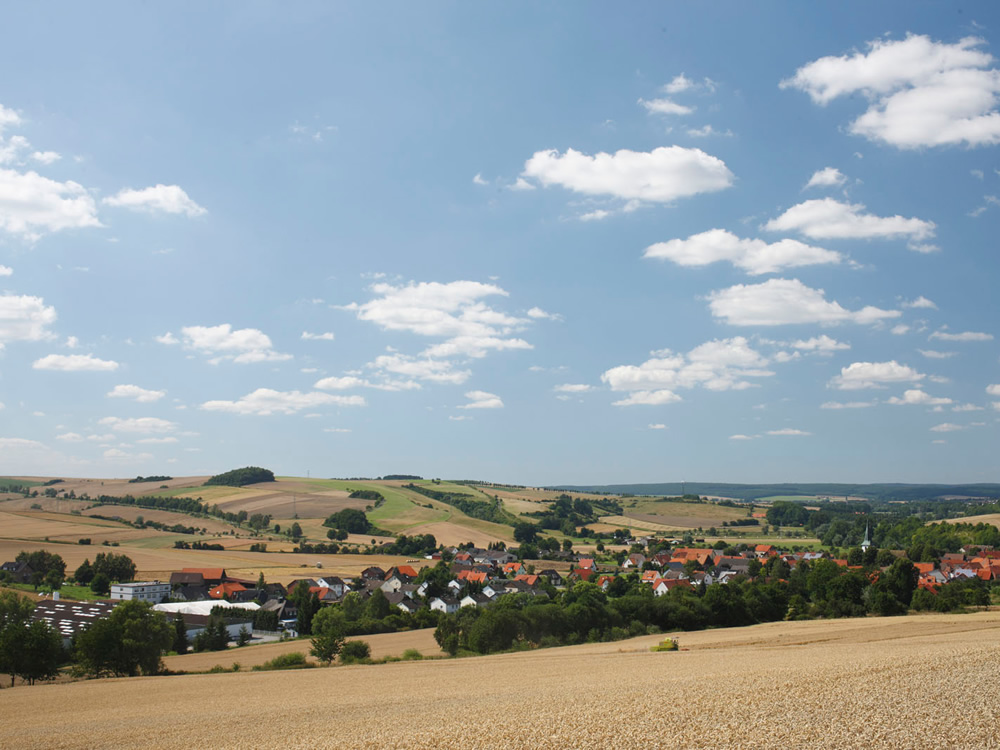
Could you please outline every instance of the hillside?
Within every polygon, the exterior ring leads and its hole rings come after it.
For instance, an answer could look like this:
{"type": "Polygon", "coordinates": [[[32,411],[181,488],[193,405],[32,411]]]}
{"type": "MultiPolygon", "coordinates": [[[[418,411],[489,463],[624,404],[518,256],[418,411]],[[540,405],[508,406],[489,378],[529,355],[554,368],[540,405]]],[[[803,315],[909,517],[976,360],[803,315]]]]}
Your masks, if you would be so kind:
{"type": "Polygon", "coordinates": [[[510,748],[703,747],[810,748],[991,747],[1000,725],[1000,704],[989,689],[1000,666],[1000,612],[784,623],[680,634],[680,653],[650,653],[657,637],[466,659],[316,669],[293,672],[254,672],[94,681],[0,690],[0,746],[27,748],[159,747],[414,748],[510,748]],[[961,708],[930,713],[911,686],[932,686],[938,694],[963,696],[961,708]],[[469,715],[482,700],[470,697],[469,685],[504,686],[489,693],[489,718],[474,720],[469,715]],[[45,721],[39,720],[39,697],[44,692],[45,721]],[[247,718],[276,715],[282,720],[254,721],[247,718]],[[108,706],[123,707],[109,722],[108,706]]]}

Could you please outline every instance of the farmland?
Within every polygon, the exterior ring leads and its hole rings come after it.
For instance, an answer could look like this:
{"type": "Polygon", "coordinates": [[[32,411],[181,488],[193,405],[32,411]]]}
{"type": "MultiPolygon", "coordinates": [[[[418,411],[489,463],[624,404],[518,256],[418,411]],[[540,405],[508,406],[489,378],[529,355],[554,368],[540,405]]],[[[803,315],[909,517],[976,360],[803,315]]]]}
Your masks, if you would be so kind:
{"type": "MultiPolygon", "coordinates": [[[[1000,667],[1000,612],[784,623],[680,634],[681,652],[661,654],[648,651],[659,636],[477,658],[316,669],[292,672],[252,672],[111,680],[0,690],[0,744],[11,747],[42,748],[240,746],[323,747],[602,748],[609,746],[756,747],[996,747],[1000,723],[1000,705],[989,686],[1000,667]],[[504,721],[456,720],[470,710],[469,686],[487,683],[506,686],[489,694],[490,713],[504,721]],[[949,695],[962,695],[961,707],[931,713],[910,686],[943,686],[949,695]],[[247,717],[278,713],[282,721],[247,721],[247,717]],[[37,721],[38,700],[45,700],[46,722],[37,721]],[[179,715],[184,717],[184,732],[175,732],[179,715]]],[[[225,660],[240,660],[234,651],[225,660]]]]}

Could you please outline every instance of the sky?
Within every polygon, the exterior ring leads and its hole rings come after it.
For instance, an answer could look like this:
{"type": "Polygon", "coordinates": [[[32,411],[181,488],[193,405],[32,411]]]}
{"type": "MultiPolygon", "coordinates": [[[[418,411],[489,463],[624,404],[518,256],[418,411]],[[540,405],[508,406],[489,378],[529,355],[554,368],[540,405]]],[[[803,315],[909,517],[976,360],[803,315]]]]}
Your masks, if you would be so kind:
{"type": "Polygon", "coordinates": [[[6,8],[0,47],[0,119],[0,474],[107,477],[211,474],[250,464],[295,476],[352,477],[402,473],[525,484],[691,481],[996,482],[1000,418],[1000,262],[997,247],[1000,189],[1000,7],[991,2],[649,3],[329,3],[223,2],[204,5],[23,3],[6,8]]]}

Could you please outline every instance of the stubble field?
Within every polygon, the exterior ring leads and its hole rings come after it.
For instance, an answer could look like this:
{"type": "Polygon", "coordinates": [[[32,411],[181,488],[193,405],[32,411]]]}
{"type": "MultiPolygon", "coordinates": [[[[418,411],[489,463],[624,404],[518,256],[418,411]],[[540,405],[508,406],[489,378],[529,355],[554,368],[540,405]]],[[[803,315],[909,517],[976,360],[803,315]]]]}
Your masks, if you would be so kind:
{"type": "Polygon", "coordinates": [[[246,747],[457,748],[605,748],[609,747],[764,748],[825,748],[1000,747],[1000,698],[993,687],[1000,664],[1000,613],[766,624],[745,628],[679,634],[682,652],[650,653],[658,637],[477,658],[282,672],[221,674],[86,682],[0,690],[0,746],[30,748],[246,747]]]}

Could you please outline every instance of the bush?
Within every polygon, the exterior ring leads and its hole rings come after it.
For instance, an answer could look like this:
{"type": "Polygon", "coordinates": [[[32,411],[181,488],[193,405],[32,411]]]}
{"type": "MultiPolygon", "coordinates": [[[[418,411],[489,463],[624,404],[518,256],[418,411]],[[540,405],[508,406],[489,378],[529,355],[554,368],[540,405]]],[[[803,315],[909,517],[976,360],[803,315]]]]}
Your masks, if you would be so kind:
{"type": "Polygon", "coordinates": [[[369,659],[371,651],[368,643],[363,641],[346,641],[340,650],[340,659],[342,664],[348,664],[360,662],[369,659]]]}
{"type": "Polygon", "coordinates": [[[418,650],[413,648],[409,648],[404,651],[402,655],[402,660],[419,660],[423,659],[423,655],[418,650]]]}
{"type": "Polygon", "coordinates": [[[280,655],[261,665],[254,666],[253,671],[264,671],[308,668],[314,666],[307,662],[305,655],[301,652],[292,652],[280,655]]]}

